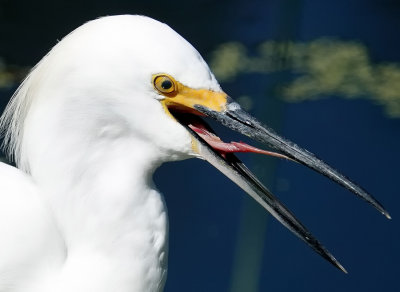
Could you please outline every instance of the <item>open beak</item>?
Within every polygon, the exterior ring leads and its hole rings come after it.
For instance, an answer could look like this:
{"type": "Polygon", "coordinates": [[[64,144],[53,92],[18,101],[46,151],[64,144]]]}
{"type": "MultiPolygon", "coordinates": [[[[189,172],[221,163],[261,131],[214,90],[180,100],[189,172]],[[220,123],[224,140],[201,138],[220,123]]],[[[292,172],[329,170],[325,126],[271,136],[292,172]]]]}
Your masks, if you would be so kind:
{"type": "Polygon", "coordinates": [[[391,219],[390,215],[376,199],[359,186],[308,151],[300,147],[294,143],[278,135],[271,129],[263,125],[253,117],[240,108],[241,107],[228,96],[227,101],[226,110],[219,112],[208,108],[202,105],[196,105],[193,107],[201,113],[218,121],[227,127],[249,137],[276,149],[291,159],[312,169],[334,181],[349,190],[369,203],[389,219],[391,219]]]}
{"type": "Polygon", "coordinates": [[[389,219],[391,218],[389,214],[379,202],[359,186],[331,167],[311,153],[301,148],[292,142],[278,135],[272,130],[262,124],[246,112],[226,94],[211,91],[190,89],[179,83],[179,87],[176,95],[166,98],[162,103],[176,120],[184,126],[191,134],[195,143],[195,151],[206,160],[228,177],[251,196],[287,228],[304,241],[313,249],[336,267],[347,273],[344,268],[330,253],[256,177],[234,154],[234,152],[255,152],[284,158],[298,162],[312,169],[338,183],[369,203],[389,219]],[[199,116],[210,117],[231,129],[267,145],[279,151],[278,153],[261,150],[241,142],[226,143],[220,140],[209,126],[199,116]]]}

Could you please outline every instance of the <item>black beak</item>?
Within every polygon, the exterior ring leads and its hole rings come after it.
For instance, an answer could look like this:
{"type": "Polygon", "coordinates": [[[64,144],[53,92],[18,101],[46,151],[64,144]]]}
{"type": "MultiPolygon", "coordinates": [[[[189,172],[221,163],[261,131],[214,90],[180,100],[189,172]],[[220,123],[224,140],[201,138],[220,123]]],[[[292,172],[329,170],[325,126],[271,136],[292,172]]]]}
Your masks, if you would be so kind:
{"type": "MultiPolygon", "coordinates": [[[[261,142],[276,149],[289,158],[308,167],[329,178],[346,188],[369,203],[389,219],[391,218],[389,214],[379,202],[359,186],[331,167],[311,153],[301,148],[292,142],[277,135],[274,131],[263,125],[254,118],[240,108],[240,106],[229,97],[225,111],[218,112],[201,105],[194,105],[195,109],[202,114],[212,118],[229,128],[261,142]]],[[[212,147],[194,131],[188,126],[189,122],[185,120],[185,115],[173,114],[177,119],[192,135],[199,143],[199,154],[233,181],[250,195],[268,211],[279,221],[296,235],[304,241],[319,254],[339,269],[346,273],[344,268],[332,255],[294,216],[248,169],[233,153],[226,153],[223,155],[212,147]]]]}
{"type": "Polygon", "coordinates": [[[304,165],[329,178],[349,190],[369,203],[389,219],[391,219],[390,215],[384,208],[375,198],[362,188],[308,151],[300,147],[294,143],[278,135],[271,129],[263,125],[253,117],[240,108],[240,106],[230,98],[228,97],[227,110],[223,112],[214,111],[200,105],[195,106],[196,110],[218,121],[227,127],[258,141],[276,149],[295,161],[304,165]]]}

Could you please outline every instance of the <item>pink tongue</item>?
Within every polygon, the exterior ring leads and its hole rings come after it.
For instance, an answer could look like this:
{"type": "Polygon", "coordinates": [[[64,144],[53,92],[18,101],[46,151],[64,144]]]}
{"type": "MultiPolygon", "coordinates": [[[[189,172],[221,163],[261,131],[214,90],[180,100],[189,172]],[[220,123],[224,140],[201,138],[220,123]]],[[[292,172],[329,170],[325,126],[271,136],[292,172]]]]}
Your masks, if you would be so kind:
{"type": "Polygon", "coordinates": [[[227,153],[248,152],[262,154],[286,159],[291,160],[290,158],[282,154],[268,151],[264,150],[254,147],[242,142],[237,142],[231,141],[233,142],[227,143],[223,142],[219,137],[214,134],[210,132],[200,123],[196,123],[195,125],[189,124],[188,126],[194,131],[210,145],[213,149],[218,151],[223,155],[227,153]]]}

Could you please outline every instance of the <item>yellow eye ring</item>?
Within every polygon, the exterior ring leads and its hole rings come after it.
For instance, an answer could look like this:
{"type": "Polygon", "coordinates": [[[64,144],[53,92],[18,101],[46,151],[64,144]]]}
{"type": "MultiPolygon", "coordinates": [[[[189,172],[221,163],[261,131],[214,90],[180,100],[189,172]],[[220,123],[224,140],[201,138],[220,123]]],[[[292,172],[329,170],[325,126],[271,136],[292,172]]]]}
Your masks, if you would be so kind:
{"type": "Polygon", "coordinates": [[[171,77],[167,75],[163,74],[162,75],[158,75],[154,77],[153,78],[153,84],[156,90],[165,95],[171,95],[177,92],[176,84],[175,80],[171,77]]]}

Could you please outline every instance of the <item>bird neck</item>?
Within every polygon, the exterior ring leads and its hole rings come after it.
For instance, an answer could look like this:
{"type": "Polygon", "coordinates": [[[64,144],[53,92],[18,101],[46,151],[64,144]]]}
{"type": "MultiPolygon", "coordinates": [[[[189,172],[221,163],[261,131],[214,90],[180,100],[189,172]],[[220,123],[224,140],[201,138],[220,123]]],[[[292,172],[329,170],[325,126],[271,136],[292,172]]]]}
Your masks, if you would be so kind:
{"type": "MultiPolygon", "coordinates": [[[[159,291],[163,285],[166,271],[167,249],[167,217],[166,208],[162,197],[155,188],[151,178],[154,170],[161,163],[158,150],[145,141],[132,139],[109,129],[102,129],[101,137],[86,140],[79,139],[79,145],[53,145],[57,150],[41,159],[42,165],[38,168],[32,167],[32,175],[43,189],[65,242],[67,255],[60,287],[68,287],[69,291],[159,291]],[[59,155],[58,160],[51,155],[59,155]]],[[[74,139],[70,136],[69,143],[73,143],[74,139]]]]}

